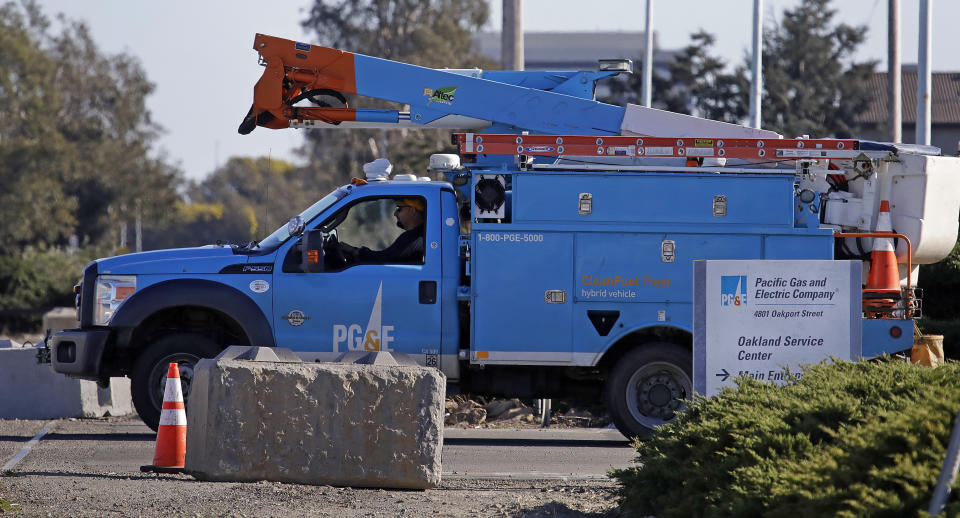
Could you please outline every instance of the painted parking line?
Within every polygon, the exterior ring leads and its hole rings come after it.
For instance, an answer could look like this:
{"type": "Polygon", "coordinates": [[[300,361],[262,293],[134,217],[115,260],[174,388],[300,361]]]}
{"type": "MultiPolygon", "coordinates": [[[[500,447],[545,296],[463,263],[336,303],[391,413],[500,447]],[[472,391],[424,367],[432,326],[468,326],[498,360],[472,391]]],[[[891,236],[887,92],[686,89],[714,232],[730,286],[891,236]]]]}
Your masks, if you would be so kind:
{"type": "Polygon", "coordinates": [[[468,472],[464,473],[450,472],[442,473],[442,480],[491,480],[514,481],[530,481],[553,480],[567,482],[590,481],[609,481],[613,480],[607,475],[603,474],[589,474],[581,475],[561,473],[534,472],[514,473],[480,472],[474,473],[468,472]]]}
{"type": "Polygon", "coordinates": [[[29,441],[27,443],[19,452],[0,468],[0,472],[9,472],[29,453],[33,446],[37,444],[44,436],[52,430],[56,422],[57,421],[49,421],[40,432],[29,441]]]}

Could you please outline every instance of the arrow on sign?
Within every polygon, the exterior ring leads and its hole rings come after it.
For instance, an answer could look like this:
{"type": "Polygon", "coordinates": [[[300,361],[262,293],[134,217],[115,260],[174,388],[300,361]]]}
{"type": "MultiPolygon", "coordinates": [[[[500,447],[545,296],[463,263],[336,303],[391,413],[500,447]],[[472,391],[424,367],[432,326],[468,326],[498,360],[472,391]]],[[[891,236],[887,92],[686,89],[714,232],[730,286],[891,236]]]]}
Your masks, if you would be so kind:
{"type": "Polygon", "coordinates": [[[730,377],[730,373],[724,368],[721,373],[717,373],[716,376],[719,377],[723,376],[722,377],[721,381],[725,381],[730,377]]]}

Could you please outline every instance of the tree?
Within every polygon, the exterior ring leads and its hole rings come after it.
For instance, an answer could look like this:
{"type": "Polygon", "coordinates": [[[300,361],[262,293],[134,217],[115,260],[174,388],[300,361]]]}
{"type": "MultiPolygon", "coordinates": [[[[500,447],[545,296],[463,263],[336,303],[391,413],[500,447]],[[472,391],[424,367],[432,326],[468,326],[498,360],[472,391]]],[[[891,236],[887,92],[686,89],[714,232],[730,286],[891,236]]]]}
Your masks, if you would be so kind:
{"type": "MultiPolygon", "coordinates": [[[[60,32],[51,33],[51,23],[34,0],[0,4],[0,186],[0,296],[1,324],[10,324],[9,315],[72,301],[71,289],[84,262],[97,255],[112,253],[121,222],[133,220],[137,213],[146,219],[162,219],[176,198],[180,172],[152,154],[152,147],[160,131],[145,106],[145,98],[154,89],[137,61],[128,55],[105,55],[97,49],[85,25],[60,17],[60,32]]],[[[20,326],[39,320],[29,316],[25,319],[16,317],[13,324],[20,326]]]]}
{"type": "MultiPolygon", "coordinates": [[[[851,63],[850,59],[865,37],[866,27],[832,23],[836,11],[829,8],[830,0],[804,0],[796,9],[784,11],[782,23],[764,28],[762,114],[762,127],[782,133],[789,137],[807,134],[816,137],[851,137],[858,131],[855,115],[867,107],[869,93],[865,86],[877,62],[851,63]]],[[[727,71],[727,62],[711,54],[715,37],[702,29],[691,35],[691,43],[674,56],[669,65],[669,77],[654,76],[654,107],[732,123],[744,123],[749,113],[750,57],[732,71],[727,71]]],[[[630,81],[636,91],[640,91],[640,78],[636,76],[630,81]]]]}
{"type": "MultiPolygon", "coordinates": [[[[867,107],[869,95],[865,85],[874,71],[875,61],[852,63],[850,59],[865,37],[867,27],[833,23],[836,11],[830,8],[830,0],[804,0],[797,8],[784,11],[783,21],[764,31],[763,69],[764,81],[762,112],[763,126],[791,137],[805,134],[818,137],[849,138],[857,134],[856,115],[867,107]]],[[[745,90],[740,96],[741,106],[749,106],[749,94],[745,90]]],[[[738,75],[746,81],[747,66],[738,69],[738,75]]]]}
{"type": "Polygon", "coordinates": [[[312,177],[310,168],[298,168],[289,162],[263,157],[233,157],[203,180],[190,183],[185,189],[184,200],[178,201],[170,219],[162,225],[148,227],[144,244],[148,248],[165,248],[183,246],[196,246],[218,242],[241,243],[261,239],[330,191],[333,187],[328,181],[312,177]]]}
{"type": "MultiPolygon", "coordinates": [[[[745,91],[749,83],[745,83],[736,74],[725,72],[726,64],[724,60],[710,55],[710,51],[715,41],[715,37],[702,29],[691,35],[691,43],[675,56],[670,65],[670,85],[661,97],[667,110],[685,113],[709,119],[735,123],[742,121],[748,114],[738,100],[740,94],[745,91]]],[[[657,89],[662,89],[668,81],[660,78],[657,89]]]]}
{"type": "MultiPolygon", "coordinates": [[[[733,73],[725,71],[727,62],[710,54],[716,38],[711,34],[701,29],[691,35],[691,43],[673,56],[667,67],[669,73],[665,75],[654,73],[652,79],[652,107],[674,112],[739,124],[746,115],[739,101],[739,94],[745,87],[740,77],[733,73]]],[[[640,97],[642,86],[641,74],[630,75],[625,83],[627,90],[633,90],[636,98],[640,97]]],[[[627,98],[620,89],[624,81],[610,81],[613,98],[627,98]]]]}
{"type": "Polygon", "coordinates": [[[20,5],[9,3],[0,6],[0,142],[0,182],[9,187],[0,194],[0,253],[15,253],[29,246],[63,246],[73,234],[85,243],[100,243],[114,238],[118,221],[136,211],[147,217],[161,218],[175,197],[180,172],[149,153],[161,129],[152,122],[144,101],[153,88],[139,64],[132,56],[104,56],[93,42],[85,25],[61,18],[62,32],[52,35],[49,31],[50,23],[33,0],[24,0],[20,5]]]}
{"type": "MultiPolygon", "coordinates": [[[[359,53],[423,66],[460,68],[469,67],[492,68],[493,64],[475,52],[473,36],[487,21],[488,7],[484,0],[343,0],[333,3],[317,0],[303,23],[304,28],[316,35],[319,44],[359,53]]],[[[440,152],[453,152],[447,132],[432,130],[350,130],[322,129],[308,132],[303,150],[308,158],[312,176],[330,179],[333,184],[341,184],[353,177],[362,177],[362,163],[384,156],[391,158],[395,171],[412,172],[423,176],[429,154],[440,152]]],[[[365,107],[399,109],[394,103],[365,99],[365,107]]]]}
{"type": "Polygon", "coordinates": [[[315,33],[320,44],[350,51],[423,66],[459,68],[476,66],[481,59],[474,51],[473,34],[485,24],[489,15],[487,3],[481,0],[341,0],[335,3],[317,0],[303,24],[304,28],[315,33]]]}
{"type": "Polygon", "coordinates": [[[64,163],[65,142],[63,136],[50,121],[55,118],[61,94],[60,90],[53,87],[56,65],[52,57],[42,50],[35,40],[34,33],[45,30],[47,23],[34,4],[25,4],[23,12],[13,4],[0,5],[0,144],[0,182],[4,187],[0,192],[0,253],[11,253],[34,241],[52,242],[70,235],[76,223],[76,200],[69,197],[52,166],[64,163]]]}

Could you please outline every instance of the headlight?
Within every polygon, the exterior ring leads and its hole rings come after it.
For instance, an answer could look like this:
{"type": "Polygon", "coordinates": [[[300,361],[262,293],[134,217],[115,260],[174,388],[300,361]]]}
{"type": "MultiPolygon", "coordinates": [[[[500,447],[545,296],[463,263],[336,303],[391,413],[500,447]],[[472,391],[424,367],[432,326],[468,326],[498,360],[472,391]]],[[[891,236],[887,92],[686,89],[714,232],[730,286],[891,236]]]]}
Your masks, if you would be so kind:
{"type": "Polygon", "coordinates": [[[102,275],[97,277],[94,319],[94,325],[105,325],[109,323],[118,307],[136,290],[136,276],[128,275],[102,275]]]}

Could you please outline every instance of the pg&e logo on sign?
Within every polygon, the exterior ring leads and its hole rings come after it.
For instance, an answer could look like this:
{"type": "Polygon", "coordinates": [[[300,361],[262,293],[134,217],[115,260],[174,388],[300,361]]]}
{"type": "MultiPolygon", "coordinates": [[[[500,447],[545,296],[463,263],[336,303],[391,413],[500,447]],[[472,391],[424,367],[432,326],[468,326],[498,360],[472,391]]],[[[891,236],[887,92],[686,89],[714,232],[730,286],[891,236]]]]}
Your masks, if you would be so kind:
{"type": "Polygon", "coordinates": [[[721,276],[721,306],[745,306],[747,299],[746,292],[747,280],[747,276],[721,276]]]}

